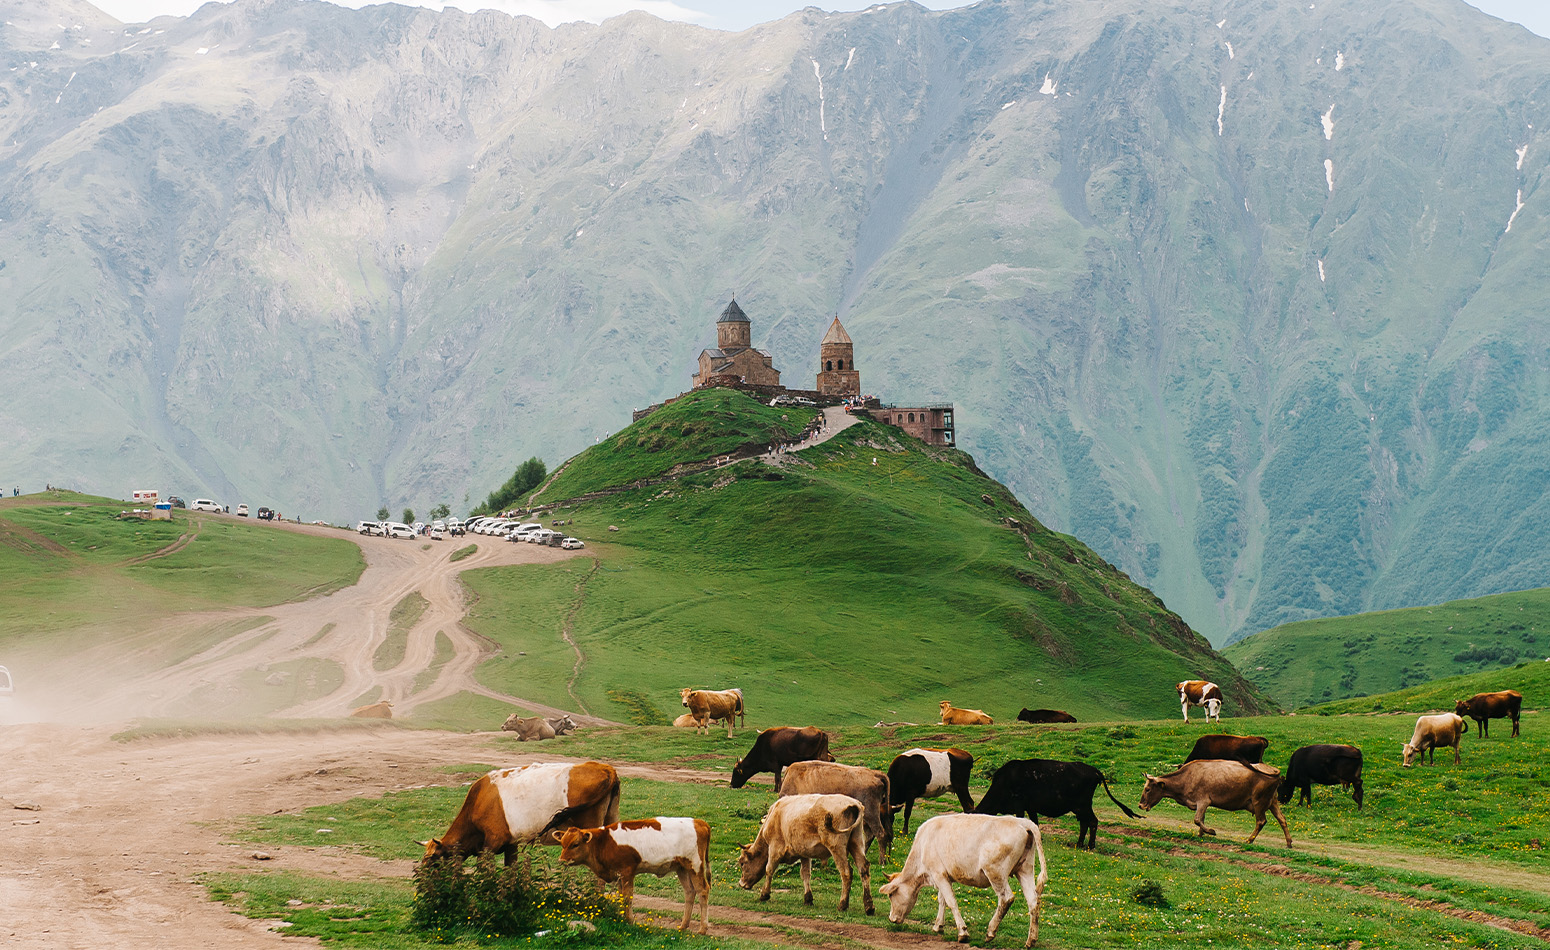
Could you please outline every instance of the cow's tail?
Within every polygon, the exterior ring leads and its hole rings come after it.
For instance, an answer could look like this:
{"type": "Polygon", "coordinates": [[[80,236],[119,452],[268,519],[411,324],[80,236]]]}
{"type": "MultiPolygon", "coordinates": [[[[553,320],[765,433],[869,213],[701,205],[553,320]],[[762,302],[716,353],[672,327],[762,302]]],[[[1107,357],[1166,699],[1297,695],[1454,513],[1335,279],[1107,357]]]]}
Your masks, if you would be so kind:
{"type": "Polygon", "coordinates": [[[852,804],[845,807],[837,816],[832,813],[826,816],[826,822],[830,831],[837,834],[844,834],[852,830],[862,820],[863,810],[859,804],[852,804]]]}
{"type": "Polygon", "coordinates": [[[1037,825],[1030,822],[1033,826],[1027,830],[1024,854],[1014,874],[1025,870],[1030,857],[1037,861],[1036,867],[1037,873],[1035,883],[1036,898],[1027,902],[1031,905],[1037,903],[1037,898],[1042,895],[1048,880],[1047,862],[1042,847],[1042,839],[1037,825]]]}
{"type": "Polygon", "coordinates": [[[1115,797],[1109,787],[1106,777],[1101,776],[1101,781],[1108,797],[1130,818],[1135,819],[1143,817],[1134,812],[1122,802],[1115,797]]]}

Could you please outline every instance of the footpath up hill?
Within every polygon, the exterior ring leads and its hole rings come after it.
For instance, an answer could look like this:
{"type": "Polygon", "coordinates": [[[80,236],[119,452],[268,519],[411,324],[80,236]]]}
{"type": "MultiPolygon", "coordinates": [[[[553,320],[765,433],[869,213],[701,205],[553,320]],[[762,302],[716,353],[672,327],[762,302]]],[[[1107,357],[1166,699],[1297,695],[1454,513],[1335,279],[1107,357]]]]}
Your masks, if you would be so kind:
{"type": "Polygon", "coordinates": [[[889,426],[865,420],[815,447],[781,456],[778,464],[752,459],[598,497],[596,491],[647,482],[769,436],[773,428],[795,436],[809,423],[811,411],[770,409],[739,393],[722,390],[688,395],[568,461],[536,495],[551,518],[570,519],[567,531],[585,539],[598,557],[544,569],[506,568],[463,575],[478,597],[468,623],[506,649],[479,672],[485,685],[622,721],[663,724],[678,713],[677,688],[743,686],[763,722],[931,722],[943,698],[1010,721],[1023,706],[1064,708],[1084,720],[1176,717],[1173,683],[1197,676],[1216,679],[1227,691],[1229,715],[1269,711],[1270,702],[1156,597],[1074,539],[1048,530],[961,451],[929,447],[889,426]],[[565,506],[558,502],[585,493],[594,497],[565,506]]]}

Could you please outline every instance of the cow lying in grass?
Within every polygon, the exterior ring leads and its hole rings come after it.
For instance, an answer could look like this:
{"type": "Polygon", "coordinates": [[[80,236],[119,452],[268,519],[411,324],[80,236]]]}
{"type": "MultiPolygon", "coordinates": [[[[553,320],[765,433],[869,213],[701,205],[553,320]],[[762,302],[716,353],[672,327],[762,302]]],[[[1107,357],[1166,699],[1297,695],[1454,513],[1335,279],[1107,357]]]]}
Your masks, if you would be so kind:
{"type": "Polygon", "coordinates": [[[634,879],[638,873],[651,873],[658,877],[676,874],[683,888],[685,904],[680,930],[688,932],[696,899],[700,904],[700,934],[708,934],[709,852],[710,829],[707,823],[698,818],[658,817],[650,819],[620,822],[597,828],[566,830],[560,838],[562,863],[589,867],[604,883],[617,882],[624,905],[626,923],[633,924],[634,879]]]}
{"type": "Polygon", "coordinates": [[[947,909],[952,911],[960,942],[968,942],[969,933],[952,889],[954,883],[991,888],[997,896],[997,908],[988,926],[987,941],[994,940],[997,929],[1014,900],[1010,879],[1017,877],[1029,909],[1029,931],[1025,947],[1031,947],[1037,939],[1040,901],[1048,876],[1038,825],[1028,819],[1009,816],[969,814],[938,815],[921,824],[901,872],[891,876],[880,892],[890,900],[889,920],[901,924],[913,909],[922,886],[931,886],[937,890],[938,913],[932,930],[941,934],[947,909]]]}

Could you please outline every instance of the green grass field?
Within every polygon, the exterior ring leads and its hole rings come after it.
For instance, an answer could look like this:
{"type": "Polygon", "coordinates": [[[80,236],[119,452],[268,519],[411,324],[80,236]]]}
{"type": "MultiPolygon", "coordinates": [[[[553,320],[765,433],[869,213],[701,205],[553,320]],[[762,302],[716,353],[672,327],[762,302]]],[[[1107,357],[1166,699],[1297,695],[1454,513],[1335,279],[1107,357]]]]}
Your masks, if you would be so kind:
{"type": "MultiPolygon", "coordinates": [[[[1183,809],[1166,801],[1141,820],[1124,819],[1099,789],[1095,801],[1102,823],[1096,852],[1074,850],[1075,820],[1069,817],[1043,821],[1050,875],[1039,946],[1054,948],[1160,946],[1263,947],[1269,933],[1276,947],[1404,947],[1434,945],[1514,948],[1542,945],[1539,939],[1487,926],[1482,920],[1550,928],[1550,857],[1541,840],[1550,824],[1550,782],[1539,767],[1550,744],[1535,715],[1517,740],[1466,741],[1462,764],[1404,769],[1398,765],[1398,746],[1410,733],[1408,716],[1256,717],[1225,722],[1226,728],[1270,737],[1269,762],[1282,766],[1294,747],[1313,742],[1350,742],[1366,752],[1367,801],[1361,813],[1340,789],[1316,787],[1313,807],[1286,806],[1295,849],[1284,849],[1273,819],[1254,846],[1241,844],[1253,824],[1246,814],[1211,811],[1207,819],[1221,837],[1200,840],[1183,809]],[[1132,894],[1145,880],[1158,881],[1169,907],[1142,906],[1132,894]]],[[[233,890],[270,897],[231,899],[256,916],[277,915],[298,923],[291,933],[329,935],[315,915],[321,900],[352,908],[351,917],[370,920],[402,911],[410,895],[405,868],[419,853],[412,840],[443,831],[463,801],[462,784],[344,802],[295,814],[253,817],[230,828],[232,839],[261,846],[341,849],[386,861],[377,898],[288,875],[253,875],[216,884],[218,898],[233,890]],[[311,905],[303,912],[285,907],[289,898],[311,905]]],[[[896,753],[917,744],[953,744],[975,754],[974,796],[982,796],[994,767],[1012,758],[1037,757],[1086,760],[1108,772],[1116,796],[1134,806],[1145,773],[1163,771],[1181,760],[1205,727],[1174,722],[1128,722],[1075,727],[841,728],[830,746],[841,761],[884,767],[896,753]]],[[[886,929],[886,902],[879,897],[879,916],[867,919],[855,897],[850,912],[837,912],[838,877],[828,864],[815,873],[816,905],[804,908],[795,866],[781,872],[768,905],[736,886],[736,844],[751,841],[774,793],[765,782],[742,788],[625,777],[622,816],[692,815],[712,823],[713,904],[886,929]]],[[[589,730],[545,744],[544,752],[703,770],[721,777],[752,742],[752,729],[732,740],[664,727],[589,730]]],[[[982,938],[994,902],[988,890],[956,889],[977,946],[1020,947],[1027,925],[1020,899],[993,945],[982,938]]],[[[520,761],[524,746],[497,738],[488,763],[463,765],[462,782],[490,765],[520,761]]],[[[873,888],[901,865],[912,838],[900,835],[889,863],[873,871],[873,888]]],[[[671,899],[679,895],[676,881],[638,880],[638,892],[671,899]]],[[[926,931],[935,907],[928,890],[906,927],[926,931]]],[[[391,944],[334,934],[345,945],[418,946],[395,929],[391,944]]],[[[917,807],[912,832],[925,817],[957,808],[945,798],[917,807]]],[[[690,938],[688,945],[722,946],[690,938]]]]}
{"type": "MultiPolygon", "coordinates": [[[[1508,682],[1507,669],[1527,660],[1531,666],[1550,657],[1550,587],[1435,605],[1292,623],[1259,633],[1222,651],[1246,676],[1288,709],[1390,692],[1457,675],[1479,673],[1479,683],[1508,682]]],[[[1481,687],[1490,690],[1512,687],[1508,685],[1481,687]]]]}

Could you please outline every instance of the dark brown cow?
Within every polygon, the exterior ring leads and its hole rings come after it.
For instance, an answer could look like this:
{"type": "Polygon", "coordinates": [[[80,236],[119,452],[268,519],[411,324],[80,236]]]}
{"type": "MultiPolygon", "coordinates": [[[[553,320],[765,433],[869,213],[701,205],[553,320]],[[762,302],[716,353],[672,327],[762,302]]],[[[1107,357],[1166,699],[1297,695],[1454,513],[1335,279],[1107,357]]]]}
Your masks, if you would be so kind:
{"type": "Polygon", "coordinates": [[[1195,811],[1195,821],[1200,835],[1216,835],[1216,831],[1204,825],[1203,819],[1208,807],[1251,812],[1256,820],[1256,827],[1246,842],[1252,843],[1264,826],[1266,809],[1273,813],[1283,830],[1287,848],[1292,847],[1289,831],[1276,798],[1280,777],[1279,769],[1263,764],[1248,764],[1231,760],[1199,760],[1184,764],[1179,770],[1164,776],[1147,775],[1139,807],[1147,812],[1165,797],[1195,811]]]}
{"type": "Polygon", "coordinates": [[[835,794],[848,796],[861,802],[865,808],[864,823],[867,838],[878,841],[880,861],[888,860],[893,835],[893,812],[890,806],[890,782],[887,774],[871,768],[841,764],[836,762],[804,761],[793,763],[786,769],[779,795],[783,797],[801,794],[835,794]]]}
{"type": "Polygon", "coordinates": [[[1130,818],[1139,817],[1113,795],[1102,772],[1097,768],[1086,763],[1039,759],[1009,760],[995,771],[989,790],[973,811],[978,814],[1024,815],[1038,824],[1041,815],[1051,819],[1070,813],[1079,821],[1078,847],[1095,848],[1098,821],[1092,805],[1096,789],[1101,783],[1111,800],[1130,818]]]}
{"type": "Polygon", "coordinates": [[[829,737],[822,729],[810,727],[777,727],[761,731],[748,754],[734,764],[730,784],[731,788],[740,788],[755,774],[762,772],[773,772],[776,792],[780,790],[782,768],[798,761],[835,761],[828,749],[829,737]]]}
{"type": "Polygon", "coordinates": [[[1512,725],[1511,737],[1519,737],[1519,719],[1523,695],[1513,689],[1498,692],[1477,694],[1469,699],[1456,701],[1455,713],[1461,717],[1466,717],[1474,720],[1481,738],[1488,738],[1488,723],[1491,718],[1510,718],[1512,725]]]}
{"type": "Polygon", "coordinates": [[[1219,721],[1223,696],[1219,687],[1214,683],[1204,680],[1182,681],[1176,685],[1181,704],[1184,720],[1189,722],[1189,707],[1194,706],[1204,707],[1207,722],[1219,721]]]}
{"type": "Polygon", "coordinates": [[[700,934],[708,934],[708,895],[710,887],[709,848],[710,829],[707,823],[697,818],[659,817],[648,819],[614,823],[600,828],[566,830],[561,838],[561,861],[568,865],[586,865],[605,883],[617,881],[624,904],[626,924],[633,924],[634,877],[643,872],[661,877],[673,872],[679,879],[684,892],[685,908],[680,930],[689,930],[694,903],[699,900],[701,917],[700,934]]]}
{"type": "Polygon", "coordinates": [[[1312,784],[1354,786],[1353,795],[1357,808],[1361,811],[1363,800],[1363,754],[1360,749],[1347,745],[1312,745],[1299,748],[1292,755],[1278,791],[1279,800],[1284,804],[1289,803],[1294,791],[1300,790],[1300,804],[1311,805],[1311,788],[1312,784]]]}
{"type": "Polygon", "coordinates": [[[461,860],[485,850],[501,854],[509,866],[519,845],[535,842],[558,845],[564,828],[595,828],[617,821],[621,787],[616,769],[604,763],[591,761],[577,764],[551,763],[493,770],[473,783],[462,807],[444,836],[425,841],[425,859],[461,860]]]}
{"type": "Polygon", "coordinates": [[[1060,710],[1042,709],[1032,710],[1024,707],[1017,716],[1018,721],[1037,724],[1048,723],[1075,723],[1079,720],[1070,714],[1060,710]]]}
{"type": "Polygon", "coordinates": [[[903,833],[908,833],[909,821],[914,801],[921,798],[937,798],[951,791],[956,795],[965,813],[972,812],[974,808],[968,789],[974,758],[966,751],[955,748],[941,749],[913,748],[897,756],[890,765],[888,772],[891,809],[896,812],[902,810],[904,814],[903,833]]]}
{"type": "Polygon", "coordinates": [[[1221,734],[1212,734],[1198,738],[1185,762],[1208,759],[1228,759],[1251,763],[1261,762],[1268,745],[1268,739],[1260,736],[1244,736],[1221,734]]]}

